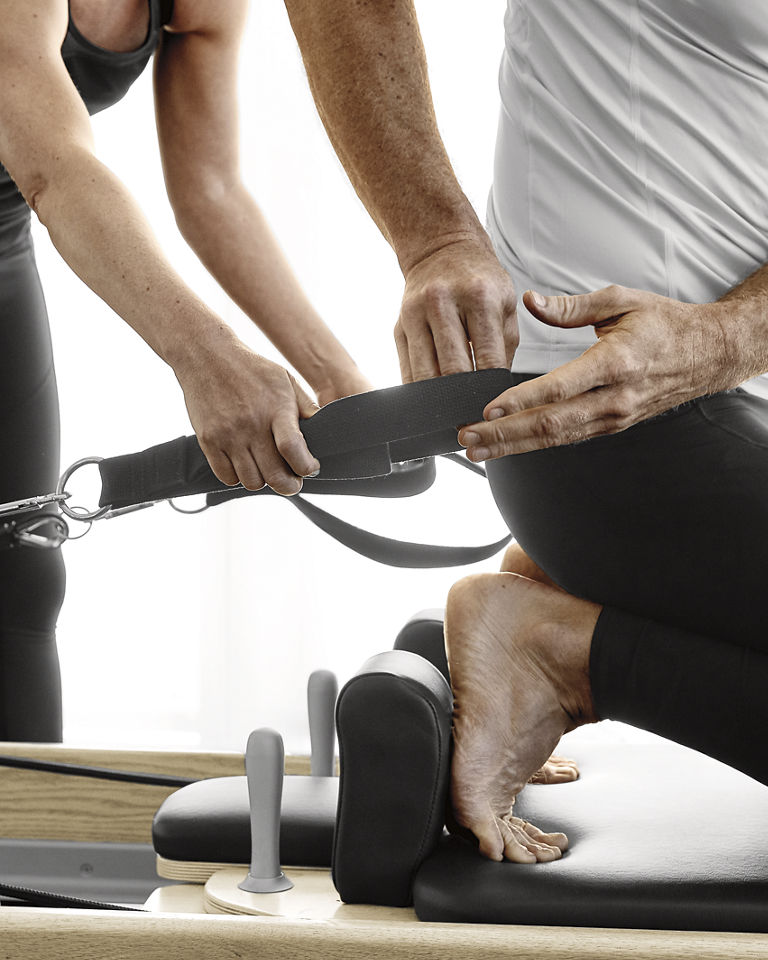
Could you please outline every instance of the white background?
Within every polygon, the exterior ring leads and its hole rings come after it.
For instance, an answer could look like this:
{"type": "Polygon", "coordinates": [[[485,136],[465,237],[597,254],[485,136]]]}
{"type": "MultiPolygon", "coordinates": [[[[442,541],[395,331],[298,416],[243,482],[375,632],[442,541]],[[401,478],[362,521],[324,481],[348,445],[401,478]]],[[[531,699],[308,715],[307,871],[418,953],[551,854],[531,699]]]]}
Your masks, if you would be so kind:
{"type": "MultiPolygon", "coordinates": [[[[68,743],[242,749],[251,728],[268,724],[282,731],[288,752],[307,751],[305,684],[311,669],[329,667],[343,683],[370,655],[390,648],[400,627],[416,610],[442,606],[450,584],[466,573],[497,568],[497,558],[469,569],[410,571],[387,568],[351,553],[317,530],[287,503],[273,496],[223,506],[199,516],[182,517],[165,506],[96,525],[84,540],[64,547],[68,571],[67,597],[58,626],[64,687],[65,737],[68,743]]],[[[396,261],[349,185],[318,120],[283,5],[277,0],[258,0],[252,4],[241,64],[242,163],[245,179],[269,219],[310,298],[377,387],[400,382],[392,333],[403,287],[396,261]]],[[[169,368],[67,268],[37,224],[34,238],[50,312],[62,405],[62,465],[88,455],[110,456],[130,452],[191,432],[181,393],[169,368]]],[[[503,40],[504,0],[423,0],[417,3],[440,127],[463,187],[482,217],[491,176],[498,101],[496,76],[503,40]]],[[[226,298],[178,236],[164,192],[155,136],[149,68],[119,105],[94,119],[99,155],[122,178],[146,212],[169,257],[186,281],[259,352],[280,359],[264,337],[226,298]]],[[[436,487],[411,501],[384,501],[326,498],[315,501],[355,522],[391,536],[442,543],[475,544],[499,539],[505,531],[484,482],[447,463],[440,465],[436,487]]],[[[76,499],[92,507],[97,492],[83,470],[69,486],[76,499]]]]}

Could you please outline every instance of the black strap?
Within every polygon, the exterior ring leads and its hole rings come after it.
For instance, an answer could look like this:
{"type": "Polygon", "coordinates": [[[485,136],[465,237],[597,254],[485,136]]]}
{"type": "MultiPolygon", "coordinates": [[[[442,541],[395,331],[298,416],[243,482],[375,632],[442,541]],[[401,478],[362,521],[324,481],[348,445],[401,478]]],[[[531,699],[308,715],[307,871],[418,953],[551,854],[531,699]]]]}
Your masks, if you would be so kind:
{"type": "Polygon", "coordinates": [[[26,769],[72,776],[177,788],[189,785],[197,780],[168,774],[146,773],[75,764],[58,761],[51,761],[19,757],[12,755],[0,755],[0,767],[26,769]]]}
{"type": "MultiPolygon", "coordinates": [[[[484,406],[513,384],[512,375],[506,368],[451,375],[352,396],[326,405],[314,417],[299,422],[309,448],[322,465],[318,477],[305,479],[303,493],[388,497],[412,496],[427,490],[435,479],[434,455],[452,454],[451,458],[483,476],[485,471],[453,453],[461,449],[456,433],[461,426],[481,420],[484,406]]],[[[195,436],[183,437],[138,453],[104,459],[99,465],[103,485],[99,505],[118,508],[194,494],[207,494],[210,506],[238,497],[273,494],[269,488],[254,492],[224,485],[213,474],[195,436]]],[[[389,565],[420,568],[462,565],[481,561],[495,554],[510,540],[510,535],[492,544],[475,547],[451,547],[395,541],[355,527],[296,496],[287,499],[308,518],[340,542],[366,557],[389,565]]]]}
{"type": "MultiPolygon", "coordinates": [[[[192,779],[169,775],[139,773],[108,768],[92,767],[54,761],[45,761],[8,755],[0,755],[0,766],[35,770],[66,775],[178,788],[197,781],[192,779]]],[[[41,907],[90,909],[138,912],[147,912],[139,908],[81,898],[0,882],[0,897],[8,897],[15,901],[41,907]]]]}
{"type": "Polygon", "coordinates": [[[22,902],[32,906],[56,908],[70,908],[135,912],[149,912],[143,909],[129,906],[74,897],[46,891],[42,891],[26,887],[0,883],[0,896],[9,897],[13,900],[22,902]]]}

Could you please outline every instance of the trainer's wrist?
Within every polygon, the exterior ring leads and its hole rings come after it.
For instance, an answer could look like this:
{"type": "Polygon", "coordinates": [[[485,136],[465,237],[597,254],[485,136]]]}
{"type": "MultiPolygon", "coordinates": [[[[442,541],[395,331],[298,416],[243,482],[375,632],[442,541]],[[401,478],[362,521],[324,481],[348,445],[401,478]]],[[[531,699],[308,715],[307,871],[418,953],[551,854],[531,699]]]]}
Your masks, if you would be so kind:
{"type": "Polygon", "coordinates": [[[475,227],[470,224],[462,228],[446,229],[420,237],[417,241],[412,241],[396,250],[403,274],[406,278],[413,269],[444,250],[464,245],[468,248],[495,256],[490,238],[484,229],[479,224],[475,227]]]}

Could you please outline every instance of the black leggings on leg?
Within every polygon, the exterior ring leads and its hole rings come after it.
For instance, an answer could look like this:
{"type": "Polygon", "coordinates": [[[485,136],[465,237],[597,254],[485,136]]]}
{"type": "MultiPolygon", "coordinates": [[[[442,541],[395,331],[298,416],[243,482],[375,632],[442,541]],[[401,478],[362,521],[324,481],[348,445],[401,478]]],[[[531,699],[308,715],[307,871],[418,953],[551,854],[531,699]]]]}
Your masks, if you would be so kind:
{"type": "MultiPolygon", "coordinates": [[[[59,421],[57,393],[47,315],[28,230],[21,227],[8,244],[0,247],[0,503],[55,490],[59,470],[59,421]]],[[[62,736],[61,687],[55,636],[56,621],[63,597],[65,576],[60,549],[46,550],[19,545],[11,549],[0,549],[0,740],[60,742],[62,736]]]]}
{"type": "Polygon", "coordinates": [[[768,727],[768,592],[764,583],[768,566],[768,402],[740,389],[698,399],[615,435],[568,446],[508,457],[487,464],[493,495],[512,532],[528,555],[567,592],[605,605],[593,637],[590,667],[593,697],[600,717],[622,720],[698,749],[768,784],[768,756],[760,740],[768,727]]]}

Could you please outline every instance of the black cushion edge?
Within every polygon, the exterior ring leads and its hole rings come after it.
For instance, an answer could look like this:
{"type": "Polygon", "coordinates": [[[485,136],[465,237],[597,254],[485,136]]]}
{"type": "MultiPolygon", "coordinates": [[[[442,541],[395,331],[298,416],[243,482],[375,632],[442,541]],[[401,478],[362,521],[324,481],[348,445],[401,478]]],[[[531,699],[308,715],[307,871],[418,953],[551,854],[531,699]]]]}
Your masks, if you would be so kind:
{"type": "Polygon", "coordinates": [[[412,901],[412,881],[416,872],[442,835],[450,765],[452,694],[440,672],[426,660],[406,651],[389,651],[371,658],[341,691],[337,703],[337,728],[340,752],[341,776],[332,869],[335,886],[344,901],[407,907],[412,901]]]}

